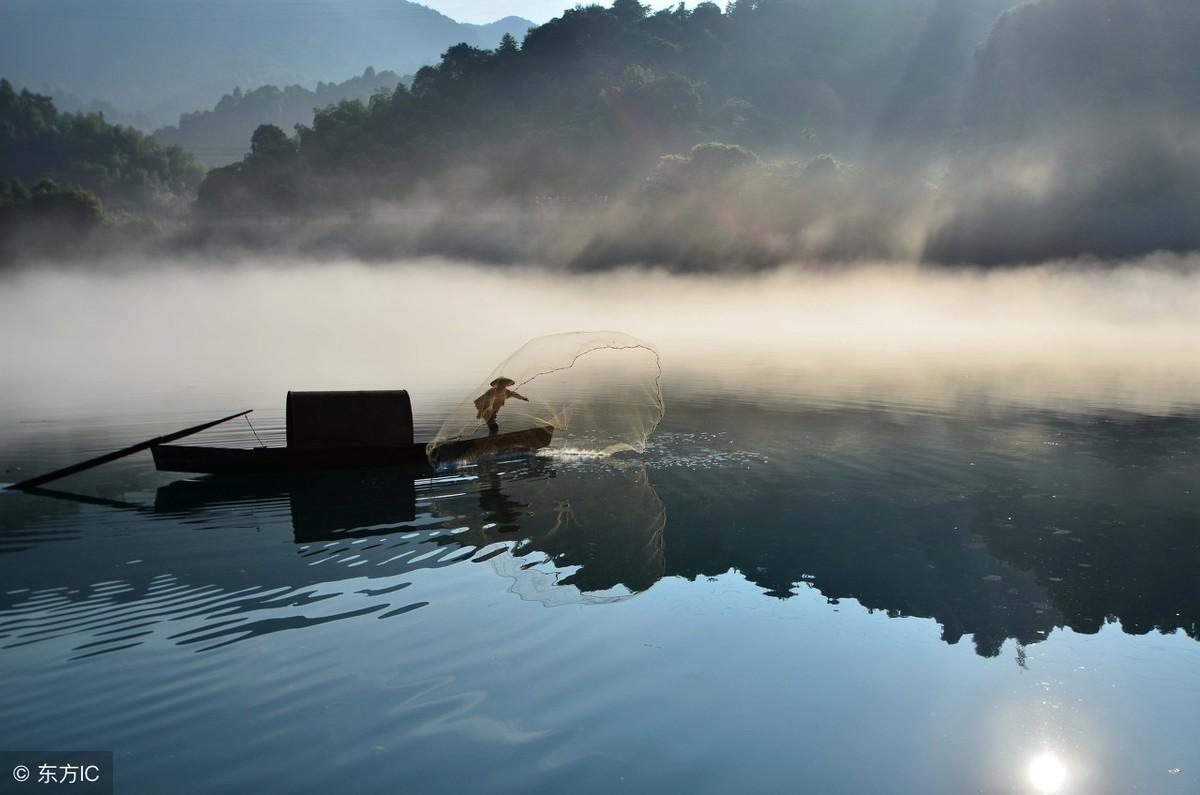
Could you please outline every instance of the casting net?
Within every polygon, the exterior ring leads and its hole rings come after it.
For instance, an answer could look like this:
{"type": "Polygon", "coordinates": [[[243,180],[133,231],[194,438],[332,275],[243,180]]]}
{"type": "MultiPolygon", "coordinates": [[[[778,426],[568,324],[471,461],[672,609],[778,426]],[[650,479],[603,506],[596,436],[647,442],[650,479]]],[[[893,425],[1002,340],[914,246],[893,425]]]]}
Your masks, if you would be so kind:
{"type": "Polygon", "coordinates": [[[666,522],[665,510],[642,465],[624,461],[625,465],[575,471],[558,471],[555,477],[513,485],[513,497],[527,508],[518,535],[501,554],[493,554],[487,561],[498,574],[512,581],[510,591],[526,601],[535,601],[547,606],[619,602],[647,590],[665,575],[664,533],[666,522]]]}
{"type": "Polygon", "coordinates": [[[475,549],[472,560],[490,565],[495,572],[511,581],[510,592],[548,606],[571,604],[597,604],[625,600],[650,588],[665,575],[665,510],[641,461],[610,458],[602,461],[566,462],[537,458],[519,462],[483,462],[449,494],[431,499],[427,509],[450,527],[455,544],[475,549]]]}
{"type": "Polygon", "coordinates": [[[605,455],[624,450],[641,451],[664,415],[659,355],[649,344],[617,331],[563,333],[534,338],[505,360],[452,410],[426,451],[436,464],[447,464],[445,451],[459,449],[462,442],[545,428],[554,428],[549,450],[564,454],[605,455]]]}

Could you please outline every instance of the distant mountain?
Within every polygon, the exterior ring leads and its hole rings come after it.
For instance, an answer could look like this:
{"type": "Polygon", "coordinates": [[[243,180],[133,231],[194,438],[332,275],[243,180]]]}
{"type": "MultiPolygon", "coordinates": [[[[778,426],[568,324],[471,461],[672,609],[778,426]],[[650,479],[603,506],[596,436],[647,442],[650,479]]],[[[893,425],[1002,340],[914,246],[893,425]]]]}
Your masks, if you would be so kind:
{"type": "Polygon", "coordinates": [[[315,90],[296,85],[281,87],[270,85],[244,91],[239,88],[223,96],[213,109],[182,114],[177,125],[166,126],[156,131],[153,136],[162,144],[180,146],[206,165],[224,165],[241,159],[249,151],[252,132],[261,124],[273,124],[286,131],[292,131],[297,124],[312,124],[315,110],[347,100],[367,101],[374,94],[382,90],[390,93],[400,82],[411,83],[411,77],[404,78],[392,71],[377,72],[369,66],[363,74],[340,83],[319,82],[315,90]]]}
{"type": "Polygon", "coordinates": [[[462,24],[432,9],[404,0],[81,0],[0,0],[0,74],[22,85],[51,85],[78,96],[110,102],[130,113],[148,114],[159,124],[174,123],[182,113],[211,106],[235,87],[298,84],[312,86],[321,80],[341,81],[361,74],[367,66],[407,74],[436,61],[449,46],[462,42],[481,47],[494,47],[506,32],[520,40],[534,23],[512,16],[487,25],[462,24]]]}
{"type": "Polygon", "coordinates": [[[63,112],[81,114],[101,114],[108,123],[129,126],[144,132],[152,132],[157,126],[151,118],[143,113],[129,113],[104,100],[85,100],[60,88],[44,85],[37,93],[51,97],[56,107],[63,112]]]}

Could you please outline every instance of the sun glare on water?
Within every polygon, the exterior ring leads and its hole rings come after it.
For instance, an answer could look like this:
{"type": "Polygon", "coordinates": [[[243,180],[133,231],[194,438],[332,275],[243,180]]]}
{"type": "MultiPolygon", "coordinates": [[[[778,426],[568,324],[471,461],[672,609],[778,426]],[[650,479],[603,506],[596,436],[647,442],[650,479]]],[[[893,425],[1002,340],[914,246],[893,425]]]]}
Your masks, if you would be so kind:
{"type": "Polygon", "coordinates": [[[1031,760],[1027,769],[1028,780],[1036,792],[1049,794],[1061,792],[1066,782],[1067,776],[1067,770],[1065,766],[1053,753],[1045,752],[1031,760]]]}

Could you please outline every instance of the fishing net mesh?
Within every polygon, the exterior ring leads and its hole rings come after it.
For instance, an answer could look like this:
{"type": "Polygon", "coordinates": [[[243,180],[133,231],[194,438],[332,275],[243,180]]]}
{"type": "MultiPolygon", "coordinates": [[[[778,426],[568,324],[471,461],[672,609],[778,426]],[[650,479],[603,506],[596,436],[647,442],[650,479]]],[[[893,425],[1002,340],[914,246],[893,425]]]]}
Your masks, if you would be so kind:
{"type": "Polygon", "coordinates": [[[488,559],[495,572],[513,581],[509,590],[527,601],[536,601],[548,606],[572,604],[600,604],[625,600],[652,587],[665,572],[664,532],[666,523],[665,509],[642,466],[636,465],[556,472],[555,477],[518,483],[511,488],[513,498],[524,510],[519,537],[502,553],[488,559]]]}
{"type": "Polygon", "coordinates": [[[562,333],[535,338],[504,360],[471,392],[450,413],[427,450],[432,460],[438,458],[438,449],[446,444],[550,426],[554,429],[550,450],[562,453],[605,455],[624,450],[641,451],[664,415],[659,355],[652,345],[617,331],[562,333]]]}

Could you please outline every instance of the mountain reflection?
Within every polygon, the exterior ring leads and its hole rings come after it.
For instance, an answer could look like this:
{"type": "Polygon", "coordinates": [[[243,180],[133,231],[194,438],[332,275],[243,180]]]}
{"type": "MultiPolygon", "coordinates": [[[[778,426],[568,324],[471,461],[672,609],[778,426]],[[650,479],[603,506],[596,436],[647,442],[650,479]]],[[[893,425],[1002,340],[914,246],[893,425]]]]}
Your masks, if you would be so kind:
{"type": "MultiPolygon", "coordinates": [[[[771,459],[733,489],[722,470],[672,470],[656,475],[673,521],[666,535],[667,575],[694,578],[736,570],[771,597],[788,598],[804,587],[815,588],[831,602],[849,598],[888,615],[932,618],[942,626],[942,639],[951,644],[970,634],[980,656],[996,656],[1007,638],[1027,645],[1044,639],[1058,626],[1088,635],[1113,622],[1130,634],[1179,631],[1200,640],[1200,502],[1195,495],[1200,421],[1195,418],[1068,417],[1030,412],[1014,416],[962,416],[872,413],[846,410],[818,412],[796,419],[796,435],[775,427],[779,443],[764,435],[757,447],[771,459]]],[[[703,422],[720,430],[720,413],[703,422]]]]}

